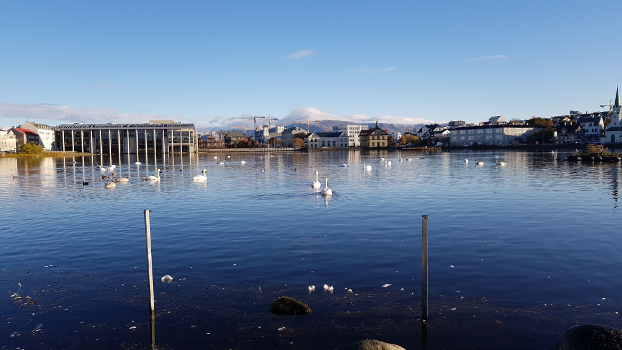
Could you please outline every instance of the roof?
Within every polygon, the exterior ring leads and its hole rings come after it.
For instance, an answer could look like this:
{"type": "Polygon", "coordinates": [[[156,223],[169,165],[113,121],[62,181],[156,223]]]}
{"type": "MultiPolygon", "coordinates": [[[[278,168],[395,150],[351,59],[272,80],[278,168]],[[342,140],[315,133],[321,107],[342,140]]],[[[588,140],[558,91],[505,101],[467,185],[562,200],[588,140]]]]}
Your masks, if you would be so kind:
{"type": "Polygon", "coordinates": [[[620,101],[619,92],[617,87],[616,89],[616,95],[614,107],[619,107],[621,106],[620,101]]]}
{"type": "Polygon", "coordinates": [[[584,117],[580,117],[578,120],[578,123],[587,123],[600,124],[602,120],[601,116],[599,114],[598,116],[594,116],[588,117],[589,116],[584,117]]]}
{"type": "Polygon", "coordinates": [[[338,132],[315,132],[316,135],[320,137],[340,137],[344,133],[340,131],[338,132]]]}
{"type": "Polygon", "coordinates": [[[564,129],[567,131],[564,133],[575,133],[578,131],[582,130],[583,126],[577,123],[570,123],[566,124],[561,124],[555,127],[558,132],[560,132],[564,129]]]}
{"type": "Polygon", "coordinates": [[[373,128],[365,130],[361,130],[360,135],[361,136],[368,136],[379,130],[383,132],[384,134],[388,134],[386,130],[381,129],[378,125],[373,128]]]}
{"type": "Polygon", "coordinates": [[[460,128],[451,129],[451,132],[455,132],[460,130],[477,129],[486,129],[507,128],[535,128],[540,129],[544,128],[543,126],[529,125],[520,125],[505,124],[501,125],[490,125],[480,126],[478,125],[474,126],[458,127],[460,128]]]}
{"type": "Polygon", "coordinates": [[[38,134],[27,129],[17,128],[13,128],[19,131],[24,134],[28,135],[29,136],[38,136],[38,134]]]}
{"type": "Polygon", "coordinates": [[[119,124],[115,123],[99,124],[91,124],[75,123],[73,124],[65,124],[57,125],[56,128],[58,130],[68,130],[91,129],[133,129],[153,129],[190,128],[194,129],[194,123],[182,123],[160,124],[145,123],[135,124],[119,124]]]}

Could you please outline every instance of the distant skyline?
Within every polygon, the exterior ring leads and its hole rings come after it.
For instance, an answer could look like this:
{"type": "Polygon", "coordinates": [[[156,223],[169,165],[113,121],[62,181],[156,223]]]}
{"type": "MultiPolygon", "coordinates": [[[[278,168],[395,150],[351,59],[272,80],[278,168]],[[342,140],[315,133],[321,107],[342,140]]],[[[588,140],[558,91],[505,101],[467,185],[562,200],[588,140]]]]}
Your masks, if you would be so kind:
{"type": "Polygon", "coordinates": [[[165,118],[196,124],[197,128],[222,127],[231,116],[270,115],[283,121],[303,120],[307,114],[312,119],[338,119],[361,123],[415,124],[459,120],[475,123],[503,114],[507,120],[567,114],[571,110],[594,112],[612,100],[622,72],[618,60],[622,50],[618,44],[620,1],[583,2],[579,1],[455,1],[424,3],[410,1],[374,2],[370,1],[228,2],[191,1],[182,3],[109,1],[105,2],[47,1],[14,2],[0,1],[0,11],[3,15],[0,63],[0,126],[15,126],[30,121],[53,125],[64,123],[133,123],[165,118]]]}

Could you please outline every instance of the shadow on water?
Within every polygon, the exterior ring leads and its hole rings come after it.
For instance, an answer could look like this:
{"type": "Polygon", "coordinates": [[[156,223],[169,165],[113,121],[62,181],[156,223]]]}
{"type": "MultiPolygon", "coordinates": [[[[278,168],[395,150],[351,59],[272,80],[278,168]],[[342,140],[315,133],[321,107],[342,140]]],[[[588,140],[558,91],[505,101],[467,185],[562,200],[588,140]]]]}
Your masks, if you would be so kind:
{"type": "Polygon", "coordinates": [[[617,324],[618,315],[605,305],[548,305],[514,308],[509,304],[484,298],[452,297],[429,301],[429,326],[421,328],[419,295],[386,288],[348,292],[344,290],[308,293],[306,286],[261,284],[260,286],[213,284],[208,280],[175,280],[171,283],[156,284],[156,311],[154,320],[149,316],[147,284],[144,271],[122,276],[82,275],[78,272],[57,271],[44,277],[35,272],[15,273],[3,271],[3,281],[16,286],[10,293],[17,293],[21,299],[5,298],[0,302],[2,312],[0,329],[4,335],[3,348],[130,349],[332,349],[363,339],[376,339],[400,345],[407,349],[554,349],[557,337],[568,328],[579,323],[617,324]],[[312,314],[304,316],[277,316],[268,312],[271,303],[285,294],[311,306],[312,314]],[[33,281],[45,281],[41,287],[27,287],[33,281]]]}

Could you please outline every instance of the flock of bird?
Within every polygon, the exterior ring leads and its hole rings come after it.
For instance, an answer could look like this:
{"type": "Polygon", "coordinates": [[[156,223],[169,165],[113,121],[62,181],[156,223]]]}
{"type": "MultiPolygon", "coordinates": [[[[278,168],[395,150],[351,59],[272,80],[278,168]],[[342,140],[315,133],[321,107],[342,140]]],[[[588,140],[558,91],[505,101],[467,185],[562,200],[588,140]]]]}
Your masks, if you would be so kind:
{"type": "MultiPolygon", "coordinates": [[[[321,184],[319,180],[319,172],[315,171],[315,179],[311,185],[312,188],[319,191],[324,197],[329,197],[333,195],[333,191],[328,186],[328,178],[325,178],[324,184],[324,188],[321,189],[321,184]]],[[[116,188],[116,183],[126,183],[130,181],[128,178],[120,177],[106,182],[105,184],[105,188],[110,189],[116,188]]],[[[110,176],[107,175],[102,175],[102,179],[110,179],[110,177],[116,175],[114,172],[116,165],[111,165],[107,167],[101,166],[97,166],[102,173],[110,173],[110,176]]],[[[152,182],[159,182],[161,179],[160,174],[162,169],[156,168],[155,175],[150,175],[142,178],[143,181],[152,182]]],[[[192,178],[192,181],[197,182],[207,182],[207,170],[203,169],[201,174],[197,175],[192,178]]],[[[381,157],[380,160],[386,167],[391,167],[391,161],[381,157]]],[[[499,156],[496,154],[495,165],[498,166],[506,166],[506,163],[499,161],[499,156]]],[[[364,160],[363,167],[364,171],[372,171],[372,165],[367,164],[364,160]]],[[[475,160],[475,165],[480,167],[484,165],[484,162],[475,160]]],[[[411,158],[399,158],[400,162],[405,161],[411,161],[411,158]]],[[[225,162],[224,159],[216,162],[218,164],[224,166],[225,162]]],[[[348,167],[348,165],[343,163],[338,166],[341,167],[348,167]]],[[[465,157],[464,161],[467,165],[470,161],[465,157]]],[[[83,181],[83,186],[89,185],[89,182],[83,181]]],[[[243,160],[238,163],[243,165],[247,162],[243,160]]],[[[134,165],[141,165],[141,162],[136,161],[134,165]]],[[[218,156],[214,156],[214,159],[218,160],[218,156]]],[[[261,173],[265,171],[265,169],[261,169],[261,173]]],[[[231,156],[227,156],[227,158],[231,158],[231,156]]],[[[425,159],[425,157],[421,157],[421,159],[425,159]]]]}
{"type": "MultiPolygon", "coordinates": [[[[501,162],[499,161],[499,157],[500,156],[496,155],[495,164],[497,166],[506,166],[506,162],[501,162]]],[[[475,165],[480,167],[484,165],[484,162],[476,160],[475,161],[475,165]]],[[[465,158],[465,162],[467,165],[469,161],[468,158],[465,158]]]]}

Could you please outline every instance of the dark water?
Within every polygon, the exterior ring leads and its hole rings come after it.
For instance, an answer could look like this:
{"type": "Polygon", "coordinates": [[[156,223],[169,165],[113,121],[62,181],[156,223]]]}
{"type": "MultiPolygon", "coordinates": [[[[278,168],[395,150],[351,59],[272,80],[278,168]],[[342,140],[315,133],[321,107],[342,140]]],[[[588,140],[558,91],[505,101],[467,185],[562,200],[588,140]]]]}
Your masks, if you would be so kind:
{"type": "Polygon", "coordinates": [[[121,159],[93,158],[24,160],[0,159],[0,311],[0,348],[151,348],[150,341],[143,210],[150,210],[156,297],[156,343],[158,348],[289,349],[333,348],[369,337],[396,343],[408,349],[423,348],[420,316],[421,280],[421,215],[429,215],[429,275],[431,307],[427,341],[429,349],[554,348],[557,336],[577,322],[596,322],[621,327],[618,315],[622,260],[618,200],[621,167],[616,164],[572,164],[561,160],[568,152],[535,152],[479,151],[424,154],[417,153],[340,151],[315,153],[239,154],[203,154],[163,159],[121,159]],[[309,304],[313,311],[310,316],[291,318],[274,316],[266,312],[271,302],[286,294],[309,304]],[[108,191],[97,164],[112,164],[117,174],[131,180],[108,191]],[[317,169],[322,181],[326,176],[334,195],[327,200],[310,188],[317,169]],[[163,170],[160,183],[140,182],[141,177],[155,174],[156,165],[163,170]],[[190,180],[207,168],[208,182],[199,184],[190,180]],[[158,281],[165,273],[175,278],[169,285],[158,281]],[[334,286],[334,293],[323,292],[323,285],[334,286]],[[495,166],[496,154],[507,166],[495,166]],[[364,170],[363,163],[372,164],[372,171],[364,170]],[[309,285],[316,285],[316,292],[308,293],[309,285]],[[25,299],[10,298],[14,292],[25,299]],[[476,158],[485,164],[475,167],[476,158]]]}

